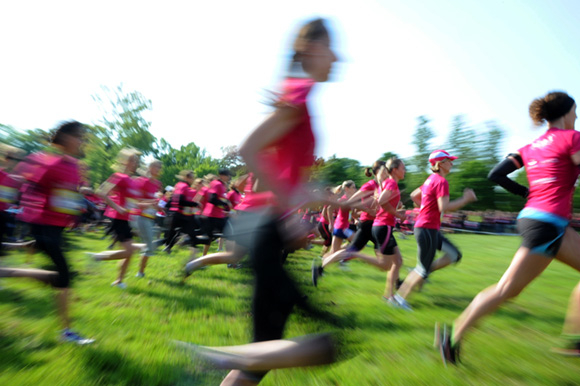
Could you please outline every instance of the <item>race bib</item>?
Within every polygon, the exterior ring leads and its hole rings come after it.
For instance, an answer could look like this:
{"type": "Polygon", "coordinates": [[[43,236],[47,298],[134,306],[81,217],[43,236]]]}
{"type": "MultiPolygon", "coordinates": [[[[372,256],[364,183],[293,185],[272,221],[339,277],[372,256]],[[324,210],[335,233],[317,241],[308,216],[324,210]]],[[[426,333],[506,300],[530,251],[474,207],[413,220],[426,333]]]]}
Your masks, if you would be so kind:
{"type": "Polygon", "coordinates": [[[184,213],[182,214],[189,216],[193,215],[194,211],[194,207],[184,207],[182,212],[184,213]]]}
{"type": "Polygon", "coordinates": [[[125,200],[125,209],[131,214],[137,214],[138,202],[136,199],[130,198],[127,197],[125,200]]]}
{"type": "Polygon", "coordinates": [[[0,186],[0,202],[11,204],[15,203],[17,199],[18,191],[16,188],[13,188],[5,186],[0,186]]]}
{"type": "Polygon", "coordinates": [[[53,189],[49,198],[49,210],[60,213],[71,215],[80,215],[84,206],[83,200],[81,195],[77,192],[65,189],[53,189]]]}
{"type": "Polygon", "coordinates": [[[142,216],[147,218],[154,219],[154,217],[155,219],[156,209],[152,207],[149,207],[141,211],[142,216]]]}

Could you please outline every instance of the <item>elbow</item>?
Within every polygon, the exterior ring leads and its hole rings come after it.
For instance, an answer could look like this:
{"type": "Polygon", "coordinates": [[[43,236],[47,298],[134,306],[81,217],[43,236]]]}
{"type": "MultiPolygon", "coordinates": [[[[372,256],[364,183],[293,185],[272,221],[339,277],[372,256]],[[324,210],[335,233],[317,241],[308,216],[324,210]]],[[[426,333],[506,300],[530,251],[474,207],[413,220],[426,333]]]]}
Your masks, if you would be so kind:
{"type": "Polygon", "coordinates": [[[496,170],[491,170],[487,176],[487,178],[488,180],[497,184],[499,180],[500,179],[498,175],[495,171],[496,170]]]}

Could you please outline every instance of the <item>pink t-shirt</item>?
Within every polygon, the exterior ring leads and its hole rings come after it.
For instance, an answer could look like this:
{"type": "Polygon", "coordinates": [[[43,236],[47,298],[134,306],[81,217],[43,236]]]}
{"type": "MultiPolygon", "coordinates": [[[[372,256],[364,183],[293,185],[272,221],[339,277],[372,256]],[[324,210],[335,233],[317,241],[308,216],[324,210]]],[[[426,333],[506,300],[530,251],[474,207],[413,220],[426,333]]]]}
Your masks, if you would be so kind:
{"type": "Polygon", "coordinates": [[[40,152],[26,158],[31,161],[24,169],[23,177],[29,182],[23,190],[21,201],[23,212],[19,219],[28,223],[64,227],[68,225],[74,217],[80,215],[83,208],[83,202],[82,197],[78,192],[80,181],[78,162],[75,158],[65,155],[48,152],[40,152]]]}
{"type": "Polygon", "coordinates": [[[270,184],[274,184],[290,194],[296,192],[307,178],[310,172],[310,168],[314,161],[315,138],[312,129],[307,104],[307,96],[315,83],[313,79],[293,78],[286,78],[283,83],[283,91],[278,101],[278,105],[290,106],[296,109],[300,113],[296,125],[276,141],[260,151],[257,155],[258,164],[270,184]]]}
{"type": "MultiPolygon", "coordinates": [[[[334,223],[334,228],[336,229],[340,229],[344,230],[348,229],[350,224],[349,219],[350,209],[346,208],[339,208],[338,210],[338,214],[334,223]]],[[[347,196],[345,195],[339,199],[339,202],[345,201],[347,200],[347,196]]]]}
{"type": "Polygon", "coordinates": [[[202,214],[204,216],[215,218],[224,218],[225,214],[224,209],[209,202],[209,200],[213,194],[217,195],[218,199],[226,199],[226,191],[227,191],[225,183],[218,179],[212,181],[208,190],[206,193],[206,197],[208,201],[204,207],[202,214]]]}
{"type": "Polygon", "coordinates": [[[126,209],[129,213],[120,213],[108,206],[105,211],[104,215],[110,218],[120,220],[128,221],[130,215],[136,214],[138,199],[140,195],[139,191],[135,188],[135,181],[127,175],[122,173],[115,173],[106,181],[114,186],[111,191],[114,194],[110,196],[111,200],[121,207],[126,209]]]}
{"type": "Polygon", "coordinates": [[[529,185],[529,195],[525,207],[539,210],[560,216],[567,219],[571,219],[573,194],[575,189],[575,183],[580,173],[580,169],[571,161],[571,156],[580,150],[580,132],[573,130],[566,130],[555,128],[551,128],[532,143],[518,150],[524,162],[529,185]]]}
{"type": "Polygon", "coordinates": [[[324,215],[325,211],[327,210],[327,206],[324,206],[319,216],[318,221],[323,224],[329,225],[329,221],[327,219],[324,215]]]}
{"type": "MultiPolygon", "coordinates": [[[[147,200],[152,200],[156,198],[155,194],[161,190],[161,181],[143,176],[135,179],[135,189],[139,192],[140,198],[147,200]]],[[[155,219],[155,216],[157,209],[153,206],[142,209],[137,209],[136,214],[152,219],[155,219]]]]}
{"type": "Polygon", "coordinates": [[[186,182],[180,181],[174,186],[174,192],[173,190],[172,197],[170,207],[170,211],[173,212],[179,212],[181,213],[179,205],[180,200],[181,196],[182,195],[186,194],[189,188],[189,186],[186,182]]]}
{"type": "Polygon", "coordinates": [[[232,208],[235,208],[241,201],[242,197],[240,193],[233,189],[227,193],[226,197],[230,202],[232,206],[232,208]]]}
{"type": "MultiPolygon", "coordinates": [[[[398,185],[396,181],[390,178],[385,181],[382,189],[379,189],[379,198],[383,191],[390,191],[392,192],[388,203],[396,209],[400,200],[400,194],[398,185]]],[[[377,212],[376,218],[373,223],[373,226],[395,226],[396,222],[396,217],[387,211],[381,206],[377,212]]]]}
{"type": "MultiPolygon", "coordinates": [[[[360,191],[373,191],[377,190],[378,186],[378,184],[376,180],[370,180],[361,186],[360,191]]],[[[365,211],[363,211],[360,215],[359,219],[361,222],[370,221],[374,220],[376,218],[365,211]]],[[[372,197],[371,195],[370,197],[363,200],[361,201],[364,203],[370,202],[372,197]]]]}
{"type": "Polygon", "coordinates": [[[440,229],[441,223],[441,213],[438,206],[438,198],[449,196],[449,185],[447,180],[443,177],[436,173],[434,173],[427,178],[421,188],[422,194],[421,206],[418,218],[414,226],[429,229],[440,229]]]}

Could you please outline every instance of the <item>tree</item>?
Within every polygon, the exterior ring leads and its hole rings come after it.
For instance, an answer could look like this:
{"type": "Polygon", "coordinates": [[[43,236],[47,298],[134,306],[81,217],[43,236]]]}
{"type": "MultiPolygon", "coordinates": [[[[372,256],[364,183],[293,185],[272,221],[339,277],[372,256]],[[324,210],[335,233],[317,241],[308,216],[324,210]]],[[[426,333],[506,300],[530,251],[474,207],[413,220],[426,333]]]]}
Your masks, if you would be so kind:
{"type": "Polygon", "coordinates": [[[223,155],[220,162],[221,166],[225,168],[229,169],[232,175],[239,176],[247,173],[247,167],[241,156],[237,145],[229,146],[221,147],[222,153],[223,155]]]}
{"type": "Polygon", "coordinates": [[[452,126],[449,137],[449,149],[447,149],[451,154],[459,158],[454,162],[457,167],[461,167],[461,163],[476,159],[478,155],[476,137],[475,132],[468,126],[463,115],[456,115],[452,120],[452,126]]]}
{"type": "Polygon", "coordinates": [[[500,145],[504,135],[503,131],[497,122],[493,121],[488,121],[484,123],[488,130],[486,139],[483,143],[482,150],[482,154],[485,161],[489,163],[492,167],[497,164],[500,160],[499,151],[500,153],[500,145]]]}
{"type": "Polygon", "coordinates": [[[323,184],[338,185],[347,180],[353,180],[359,188],[367,179],[363,172],[363,168],[358,160],[347,158],[337,158],[335,154],[327,160],[318,163],[314,169],[311,180],[316,181],[323,184]]]}
{"type": "Polygon", "coordinates": [[[156,138],[149,132],[150,122],[142,116],[152,108],[151,101],[136,91],[126,92],[121,84],[114,91],[106,87],[102,86],[102,93],[93,96],[94,100],[99,103],[104,113],[102,130],[100,137],[108,137],[118,144],[120,148],[129,146],[139,150],[145,155],[155,154],[156,148],[156,138]]]}
{"type": "Polygon", "coordinates": [[[410,163],[416,170],[414,171],[421,173],[426,173],[426,168],[428,164],[428,158],[432,150],[431,147],[430,142],[434,135],[433,131],[430,127],[430,119],[423,115],[417,118],[418,123],[413,138],[412,144],[416,146],[415,155],[411,158],[410,163]]]}
{"type": "Polygon", "coordinates": [[[0,141],[25,151],[29,154],[30,153],[36,152],[46,147],[50,140],[51,135],[49,131],[38,129],[19,131],[11,126],[0,124],[0,141]]]}

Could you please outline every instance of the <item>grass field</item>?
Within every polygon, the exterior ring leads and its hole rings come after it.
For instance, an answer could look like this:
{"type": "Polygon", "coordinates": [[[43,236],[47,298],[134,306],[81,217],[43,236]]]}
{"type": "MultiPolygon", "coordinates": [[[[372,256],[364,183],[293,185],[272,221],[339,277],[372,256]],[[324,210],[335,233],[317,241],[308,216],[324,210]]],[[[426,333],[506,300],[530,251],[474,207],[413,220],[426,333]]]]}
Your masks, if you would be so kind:
{"type": "MultiPolygon", "coordinates": [[[[287,266],[313,304],[336,315],[334,324],[312,319],[299,311],[290,317],[285,337],[336,330],[344,344],[339,363],[324,367],[272,371],[263,381],[264,385],[572,385],[580,384],[580,360],[552,355],[549,348],[562,344],[559,336],[570,292],[579,279],[579,274],[556,262],[518,298],[487,319],[468,338],[462,348],[463,365],[445,368],[432,344],[434,321],[451,322],[480,290],[497,281],[509,263],[519,243],[518,237],[469,235],[450,235],[450,239],[462,249],[464,257],[460,264],[435,273],[420,293],[413,294],[409,300],[416,310],[411,313],[390,307],[381,300],[386,274],[358,261],[350,261],[348,273],[332,265],[326,272],[317,289],[310,284],[310,263],[320,250],[300,251],[290,256],[287,266]]],[[[252,276],[248,269],[234,270],[219,265],[195,273],[183,287],[177,275],[188,253],[185,249],[168,256],[161,253],[151,259],[146,278],[136,279],[137,261],[132,262],[125,290],[109,287],[117,272],[116,262],[88,263],[82,251],[100,251],[107,245],[96,233],[83,236],[71,236],[72,248],[67,257],[76,272],[72,309],[75,330],[98,340],[92,345],[83,347],[59,343],[53,291],[33,281],[2,278],[0,294],[0,385],[217,385],[227,372],[208,369],[193,361],[172,345],[171,340],[181,340],[204,345],[230,345],[247,343],[251,337],[249,312],[252,276]]],[[[414,239],[398,239],[406,267],[414,267],[416,248],[414,239]]],[[[25,254],[12,254],[1,264],[27,267],[25,254]]],[[[31,258],[31,266],[42,267],[49,260],[39,253],[31,258]]]]}

